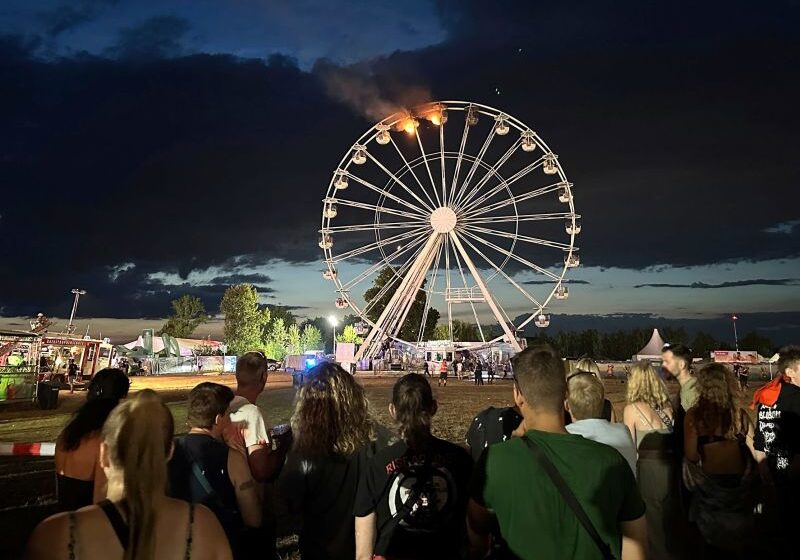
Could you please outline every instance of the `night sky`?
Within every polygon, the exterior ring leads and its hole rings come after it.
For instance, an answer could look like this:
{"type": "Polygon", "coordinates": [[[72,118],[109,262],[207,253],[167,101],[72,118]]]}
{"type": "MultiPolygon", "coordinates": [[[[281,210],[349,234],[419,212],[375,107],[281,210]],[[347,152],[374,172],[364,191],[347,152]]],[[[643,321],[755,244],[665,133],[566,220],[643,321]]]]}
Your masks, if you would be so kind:
{"type": "Polygon", "coordinates": [[[562,2],[375,1],[156,0],[4,1],[0,9],[0,259],[0,316],[68,315],[73,286],[88,290],[78,315],[124,319],[164,317],[171,300],[183,293],[199,295],[213,313],[226,286],[241,281],[256,283],[266,303],[288,305],[300,316],[328,315],[333,309],[334,291],[319,275],[323,267],[317,241],[321,200],[336,164],[355,139],[374,122],[364,103],[344,99],[331,88],[331,77],[347,77],[362,96],[400,105],[409,99],[465,99],[499,107],[534,127],[558,153],[574,186],[583,228],[579,241],[582,266],[572,272],[571,299],[553,306],[553,328],[649,326],[666,321],[728,333],[730,312],[741,314],[740,326],[785,342],[800,337],[800,110],[800,3],[793,1],[645,2],[641,0],[562,2]]]}

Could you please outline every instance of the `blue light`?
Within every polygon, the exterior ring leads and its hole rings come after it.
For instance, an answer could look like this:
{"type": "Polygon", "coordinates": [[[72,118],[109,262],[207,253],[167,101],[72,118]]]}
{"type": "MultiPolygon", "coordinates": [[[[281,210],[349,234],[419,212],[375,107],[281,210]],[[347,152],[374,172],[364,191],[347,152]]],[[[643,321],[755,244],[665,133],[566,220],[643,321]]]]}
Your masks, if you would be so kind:
{"type": "Polygon", "coordinates": [[[316,358],[306,358],[305,362],[306,368],[307,369],[313,368],[317,365],[317,361],[316,358]]]}

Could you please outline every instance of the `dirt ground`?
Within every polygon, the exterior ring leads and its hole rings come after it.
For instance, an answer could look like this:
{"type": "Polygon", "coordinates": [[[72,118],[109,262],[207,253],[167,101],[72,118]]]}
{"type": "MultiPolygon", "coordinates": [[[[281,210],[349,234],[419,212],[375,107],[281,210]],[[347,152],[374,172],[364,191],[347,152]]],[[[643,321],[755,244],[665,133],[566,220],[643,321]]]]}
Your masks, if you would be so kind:
{"type": "MultiPolygon", "coordinates": [[[[0,558],[20,558],[26,540],[36,523],[54,511],[55,497],[55,481],[52,458],[24,457],[0,457],[0,558]]],[[[512,405],[511,380],[497,380],[494,385],[475,386],[469,381],[459,381],[451,377],[447,387],[438,388],[434,378],[432,384],[440,408],[434,420],[434,435],[463,445],[465,433],[475,414],[489,406],[501,407],[512,405]]],[[[44,412],[30,404],[19,404],[0,410],[0,442],[53,442],[75,409],[85,400],[85,392],[70,393],[62,390],[58,409],[44,412]]],[[[186,398],[189,390],[200,382],[209,381],[235,386],[233,375],[208,375],[150,377],[132,378],[131,395],[147,387],[158,391],[173,413],[177,434],[186,432],[186,398]]],[[[288,373],[271,374],[266,389],[257,402],[270,426],[288,422],[293,408],[295,392],[288,373]]],[[[370,374],[359,374],[358,379],[365,386],[375,418],[387,427],[393,426],[388,411],[391,389],[397,377],[375,377],[370,374]]],[[[619,379],[605,379],[606,396],[611,400],[620,421],[625,401],[625,382],[619,379]]],[[[296,539],[281,540],[285,558],[296,558],[296,539]]],[[[677,391],[677,383],[670,383],[671,392],[677,391]]]]}

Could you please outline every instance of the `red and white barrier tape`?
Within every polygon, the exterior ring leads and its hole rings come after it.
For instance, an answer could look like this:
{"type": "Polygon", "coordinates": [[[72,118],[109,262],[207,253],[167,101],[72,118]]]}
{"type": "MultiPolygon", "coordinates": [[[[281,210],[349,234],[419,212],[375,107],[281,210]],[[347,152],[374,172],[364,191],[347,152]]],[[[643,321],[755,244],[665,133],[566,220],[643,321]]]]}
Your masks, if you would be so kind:
{"type": "Polygon", "coordinates": [[[56,443],[52,442],[18,443],[8,443],[0,442],[0,456],[54,456],[56,443]]]}

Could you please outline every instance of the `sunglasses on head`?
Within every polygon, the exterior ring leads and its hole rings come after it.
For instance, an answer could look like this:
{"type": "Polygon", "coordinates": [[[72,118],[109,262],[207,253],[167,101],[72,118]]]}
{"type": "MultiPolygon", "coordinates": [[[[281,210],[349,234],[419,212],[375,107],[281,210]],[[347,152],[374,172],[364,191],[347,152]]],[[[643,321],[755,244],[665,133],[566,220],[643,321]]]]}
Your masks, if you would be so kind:
{"type": "Polygon", "coordinates": [[[595,374],[591,372],[581,371],[577,371],[567,376],[566,380],[568,384],[570,380],[578,376],[584,375],[595,376],[595,374]]]}

